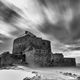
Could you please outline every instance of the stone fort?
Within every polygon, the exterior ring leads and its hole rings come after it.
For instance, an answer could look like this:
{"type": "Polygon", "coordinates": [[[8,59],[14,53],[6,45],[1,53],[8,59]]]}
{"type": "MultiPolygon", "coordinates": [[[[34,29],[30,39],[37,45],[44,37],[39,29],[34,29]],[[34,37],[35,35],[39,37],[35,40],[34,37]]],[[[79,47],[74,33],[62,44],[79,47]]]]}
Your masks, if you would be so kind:
{"type": "Polygon", "coordinates": [[[27,32],[26,30],[24,35],[20,37],[15,39],[13,43],[13,49],[12,54],[19,56],[23,54],[24,56],[25,54],[25,60],[24,58],[25,63],[27,63],[32,66],[35,65],[46,67],[45,66],[47,67],[52,66],[50,67],[57,66],[76,66],[75,58],[67,58],[69,57],[65,58],[62,53],[54,53],[54,55],[51,51],[51,42],[47,40],[45,40],[41,38],[35,36],[35,35],[28,31],[27,32]]]}

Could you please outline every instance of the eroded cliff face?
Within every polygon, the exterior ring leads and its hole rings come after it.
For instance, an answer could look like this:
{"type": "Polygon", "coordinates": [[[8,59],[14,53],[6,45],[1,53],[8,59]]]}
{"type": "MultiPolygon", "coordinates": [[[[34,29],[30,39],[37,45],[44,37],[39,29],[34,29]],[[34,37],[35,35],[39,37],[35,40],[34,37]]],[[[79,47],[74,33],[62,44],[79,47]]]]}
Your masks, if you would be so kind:
{"type": "Polygon", "coordinates": [[[31,51],[25,51],[24,53],[26,56],[26,61],[29,62],[30,65],[32,66],[36,65],[36,66],[49,67],[51,62],[51,53],[47,53],[49,52],[46,50],[38,49],[34,49],[31,51]]]}

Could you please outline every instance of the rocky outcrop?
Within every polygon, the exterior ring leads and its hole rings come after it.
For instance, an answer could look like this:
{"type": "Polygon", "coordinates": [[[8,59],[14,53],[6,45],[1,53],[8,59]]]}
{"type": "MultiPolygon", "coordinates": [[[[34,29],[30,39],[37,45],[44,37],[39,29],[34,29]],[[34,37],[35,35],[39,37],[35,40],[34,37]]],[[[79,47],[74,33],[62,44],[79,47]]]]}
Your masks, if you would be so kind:
{"type": "Polygon", "coordinates": [[[36,76],[38,75],[35,76],[31,78],[27,77],[22,80],[42,80],[41,77],[42,76],[36,76]]]}
{"type": "Polygon", "coordinates": [[[33,72],[31,73],[36,75],[30,78],[31,77],[27,77],[22,80],[43,80],[42,74],[41,76],[38,72],[33,72]]]}

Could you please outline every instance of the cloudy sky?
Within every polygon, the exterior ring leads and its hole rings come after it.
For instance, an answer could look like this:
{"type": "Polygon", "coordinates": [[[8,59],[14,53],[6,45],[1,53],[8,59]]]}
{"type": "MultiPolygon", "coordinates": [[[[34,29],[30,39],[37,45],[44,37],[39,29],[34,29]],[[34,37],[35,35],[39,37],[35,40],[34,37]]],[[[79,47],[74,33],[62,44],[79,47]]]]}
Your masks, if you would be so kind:
{"type": "Polygon", "coordinates": [[[50,40],[51,42],[52,51],[55,52],[63,52],[64,56],[77,57],[79,57],[80,55],[80,1],[78,0],[1,0],[0,5],[0,52],[7,51],[12,51],[13,40],[18,37],[24,34],[24,31],[27,30],[33,33],[37,36],[42,37],[42,38],[50,40]]]}

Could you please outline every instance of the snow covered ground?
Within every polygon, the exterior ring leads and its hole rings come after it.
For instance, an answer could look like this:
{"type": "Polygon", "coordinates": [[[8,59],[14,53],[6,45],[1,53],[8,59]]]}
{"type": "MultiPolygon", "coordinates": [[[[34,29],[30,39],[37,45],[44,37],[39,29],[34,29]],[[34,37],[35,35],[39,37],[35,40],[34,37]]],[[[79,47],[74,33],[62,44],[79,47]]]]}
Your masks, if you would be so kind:
{"type": "Polygon", "coordinates": [[[44,79],[47,78],[47,79],[58,80],[78,80],[76,78],[78,77],[73,77],[69,75],[65,76],[67,75],[63,75],[63,73],[68,73],[77,74],[75,75],[80,76],[80,69],[78,68],[32,68],[26,67],[18,66],[18,68],[14,69],[4,70],[6,69],[0,70],[0,80],[22,80],[26,77],[31,77],[35,76],[35,74],[31,72],[34,72],[32,71],[37,72],[42,75],[44,79]]]}

